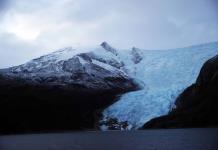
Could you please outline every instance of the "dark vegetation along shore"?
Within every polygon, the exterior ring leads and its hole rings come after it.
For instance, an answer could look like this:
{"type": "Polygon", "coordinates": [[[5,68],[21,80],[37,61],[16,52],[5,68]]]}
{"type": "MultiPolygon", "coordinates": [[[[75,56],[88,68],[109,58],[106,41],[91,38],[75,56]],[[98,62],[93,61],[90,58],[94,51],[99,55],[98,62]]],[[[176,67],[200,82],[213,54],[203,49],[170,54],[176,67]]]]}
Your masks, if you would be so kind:
{"type": "Polygon", "coordinates": [[[218,55],[208,60],[205,64],[204,64],[196,81],[196,82],[189,87],[185,89],[183,93],[180,94],[176,101],[176,109],[172,110],[168,115],[160,117],[153,119],[144,125],[142,129],[153,128],[172,128],[195,127],[209,127],[218,126],[218,69],[218,55]]]}
{"type": "Polygon", "coordinates": [[[6,134],[36,132],[41,132],[65,130],[77,130],[94,129],[96,128],[95,124],[99,117],[101,110],[103,109],[115,101],[119,95],[130,90],[132,90],[137,87],[132,86],[132,88],[124,89],[121,88],[104,90],[94,90],[70,86],[63,86],[65,87],[55,86],[35,85],[27,83],[23,80],[17,79],[10,79],[0,76],[0,121],[1,119],[0,128],[0,134],[6,134]]]}

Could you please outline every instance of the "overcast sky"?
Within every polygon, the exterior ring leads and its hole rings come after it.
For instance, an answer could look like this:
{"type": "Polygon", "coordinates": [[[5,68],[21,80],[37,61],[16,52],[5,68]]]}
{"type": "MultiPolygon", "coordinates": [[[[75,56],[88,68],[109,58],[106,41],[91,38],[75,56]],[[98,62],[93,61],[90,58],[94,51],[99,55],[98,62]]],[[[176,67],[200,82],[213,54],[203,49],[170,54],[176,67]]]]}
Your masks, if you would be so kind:
{"type": "Polygon", "coordinates": [[[35,57],[39,56],[63,47],[73,46],[92,47],[99,44],[103,41],[106,41],[113,46],[119,48],[129,48],[133,46],[145,49],[164,49],[182,47],[190,45],[214,41],[218,41],[218,0],[0,0],[0,68],[13,65],[17,65],[35,57]]]}

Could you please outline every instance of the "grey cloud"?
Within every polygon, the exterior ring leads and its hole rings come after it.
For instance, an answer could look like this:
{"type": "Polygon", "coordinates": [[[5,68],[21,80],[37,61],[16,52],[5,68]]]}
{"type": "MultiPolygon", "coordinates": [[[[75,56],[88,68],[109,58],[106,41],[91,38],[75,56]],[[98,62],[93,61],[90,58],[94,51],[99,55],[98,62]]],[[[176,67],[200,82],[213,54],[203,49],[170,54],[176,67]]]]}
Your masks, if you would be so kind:
{"type": "Polygon", "coordinates": [[[17,38],[12,34],[0,34],[0,68],[3,68],[16,65],[21,64],[39,55],[40,55],[40,51],[37,51],[43,47],[28,43],[17,38]]]}
{"type": "MultiPolygon", "coordinates": [[[[218,41],[218,10],[218,4],[217,0],[159,0],[103,0],[59,0],[55,1],[51,0],[40,0],[36,1],[32,0],[24,0],[20,1],[14,0],[9,0],[12,2],[7,7],[6,14],[10,12],[11,13],[21,15],[25,14],[30,15],[30,18],[24,18],[24,21],[29,21],[30,25],[29,26],[40,30],[39,36],[33,41],[23,41],[17,37],[14,41],[18,42],[13,43],[11,38],[4,35],[4,40],[0,41],[0,53],[6,55],[8,52],[2,49],[8,48],[13,49],[13,53],[16,62],[15,56],[17,55],[18,59],[27,59],[27,55],[24,51],[28,49],[35,53],[34,55],[48,52],[45,49],[53,49],[71,45],[78,43],[82,45],[90,46],[97,45],[103,41],[107,41],[116,47],[121,48],[128,48],[134,46],[146,49],[164,49],[180,47],[214,41],[218,41]],[[43,49],[46,51],[39,51],[39,49],[43,49]]],[[[4,33],[5,26],[3,26],[0,35],[4,33]]],[[[0,3],[4,4],[1,0],[0,3]]]]}

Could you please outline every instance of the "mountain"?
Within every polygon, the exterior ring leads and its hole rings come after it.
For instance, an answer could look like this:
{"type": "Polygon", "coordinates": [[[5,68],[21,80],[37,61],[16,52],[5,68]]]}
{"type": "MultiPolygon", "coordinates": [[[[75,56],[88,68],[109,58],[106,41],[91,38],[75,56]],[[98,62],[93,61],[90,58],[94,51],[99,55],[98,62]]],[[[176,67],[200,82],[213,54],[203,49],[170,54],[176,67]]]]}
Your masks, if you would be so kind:
{"type": "Polygon", "coordinates": [[[118,96],[126,92],[138,89],[140,88],[137,84],[122,68],[124,64],[114,53],[115,51],[105,41],[102,45],[85,53],[79,53],[80,50],[75,50],[71,48],[66,48],[30,61],[22,65],[17,66],[0,70],[0,118],[1,122],[0,127],[0,133],[10,133],[57,130],[71,130],[92,129],[96,127],[96,123],[99,119],[101,111],[114,102],[118,96]]]}
{"type": "Polygon", "coordinates": [[[176,108],[171,111],[168,115],[160,117],[153,119],[144,125],[143,128],[159,128],[192,127],[212,127],[218,125],[218,120],[217,116],[218,112],[217,106],[218,107],[218,78],[218,55],[212,58],[205,62],[195,83],[190,86],[183,91],[178,97],[175,102],[176,108]]]}
{"type": "Polygon", "coordinates": [[[80,49],[66,48],[30,61],[22,65],[12,67],[0,70],[0,96],[2,100],[0,102],[0,118],[4,123],[0,125],[1,132],[8,130],[17,132],[22,131],[75,129],[100,128],[101,130],[114,129],[124,130],[137,129],[153,118],[168,114],[176,105],[174,104],[177,97],[184,90],[194,82],[204,62],[210,58],[218,54],[218,42],[204,44],[182,48],[165,50],[145,50],[134,47],[130,49],[124,50],[117,49],[111,46],[106,41],[96,48],[87,50],[82,54],[80,49]]]}

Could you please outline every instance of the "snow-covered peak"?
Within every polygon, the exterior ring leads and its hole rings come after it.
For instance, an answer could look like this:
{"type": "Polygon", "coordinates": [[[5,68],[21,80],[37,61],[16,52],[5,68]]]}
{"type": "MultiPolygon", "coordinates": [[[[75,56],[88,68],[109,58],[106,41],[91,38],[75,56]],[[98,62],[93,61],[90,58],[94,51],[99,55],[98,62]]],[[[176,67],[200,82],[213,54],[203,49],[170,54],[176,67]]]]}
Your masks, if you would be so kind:
{"type": "Polygon", "coordinates": [[[101,45],[105,50],[110,52],[117,56],[118,54],[116,49],[111,46],[106,42],[102,42],[101,45]]]}
{"type": "MultiPolygon", "coordinates": [[[[64,48],[49,54],[40,57],[32,60],[24,64],[6,69],[4,73],[7,76],[16,77],[24,79],[37,84],[62,85],[72,85],[74,84],[93,89],[110,89],[114,87],[125,89],[134,88],[137,86],[122,68],[124,64],[120,61],[119,57],[115,55],[110,51],[113,49],[106,44],[102,44],[106,47],[99,46],[94,49],[88,49],[84,50],[80,49],[74,49],[71,47],[64,48]],[[117,85],[113,82],[116,80],[122,84],[117,83],[117,85]]],[[[1,69],[0,72],[3,72],[1,69]]]]}
{"type": "Polygon", "coordinates": [[[45,55],[31,61],[48,61],[50,60],[58,62],[59,61],[63,60],[67,60],[71,58],[77,54],[81,52],[80,51],[72,48],[73,47],[65,47],[67,48],[63,48],[56,51],[47,55],[45,55]]]}
{"type": "Polygon", "coordinates": [[[56,72],[61,70],[61,66],[63,63],[63,62],[68,60],[80,53],[80,51],[72,48],[73,47],[65,47],[67,48],[60,49],[56,51],[46,55],[40,57],[32,60],[24,64],[17,66],[9,68],[13,73],[19,73],[23,72],[30,73],[34,73],[39,72],[37,73],[43,72],[43,73],[47,72],[51,73],[52,72],[56,72]]]}

